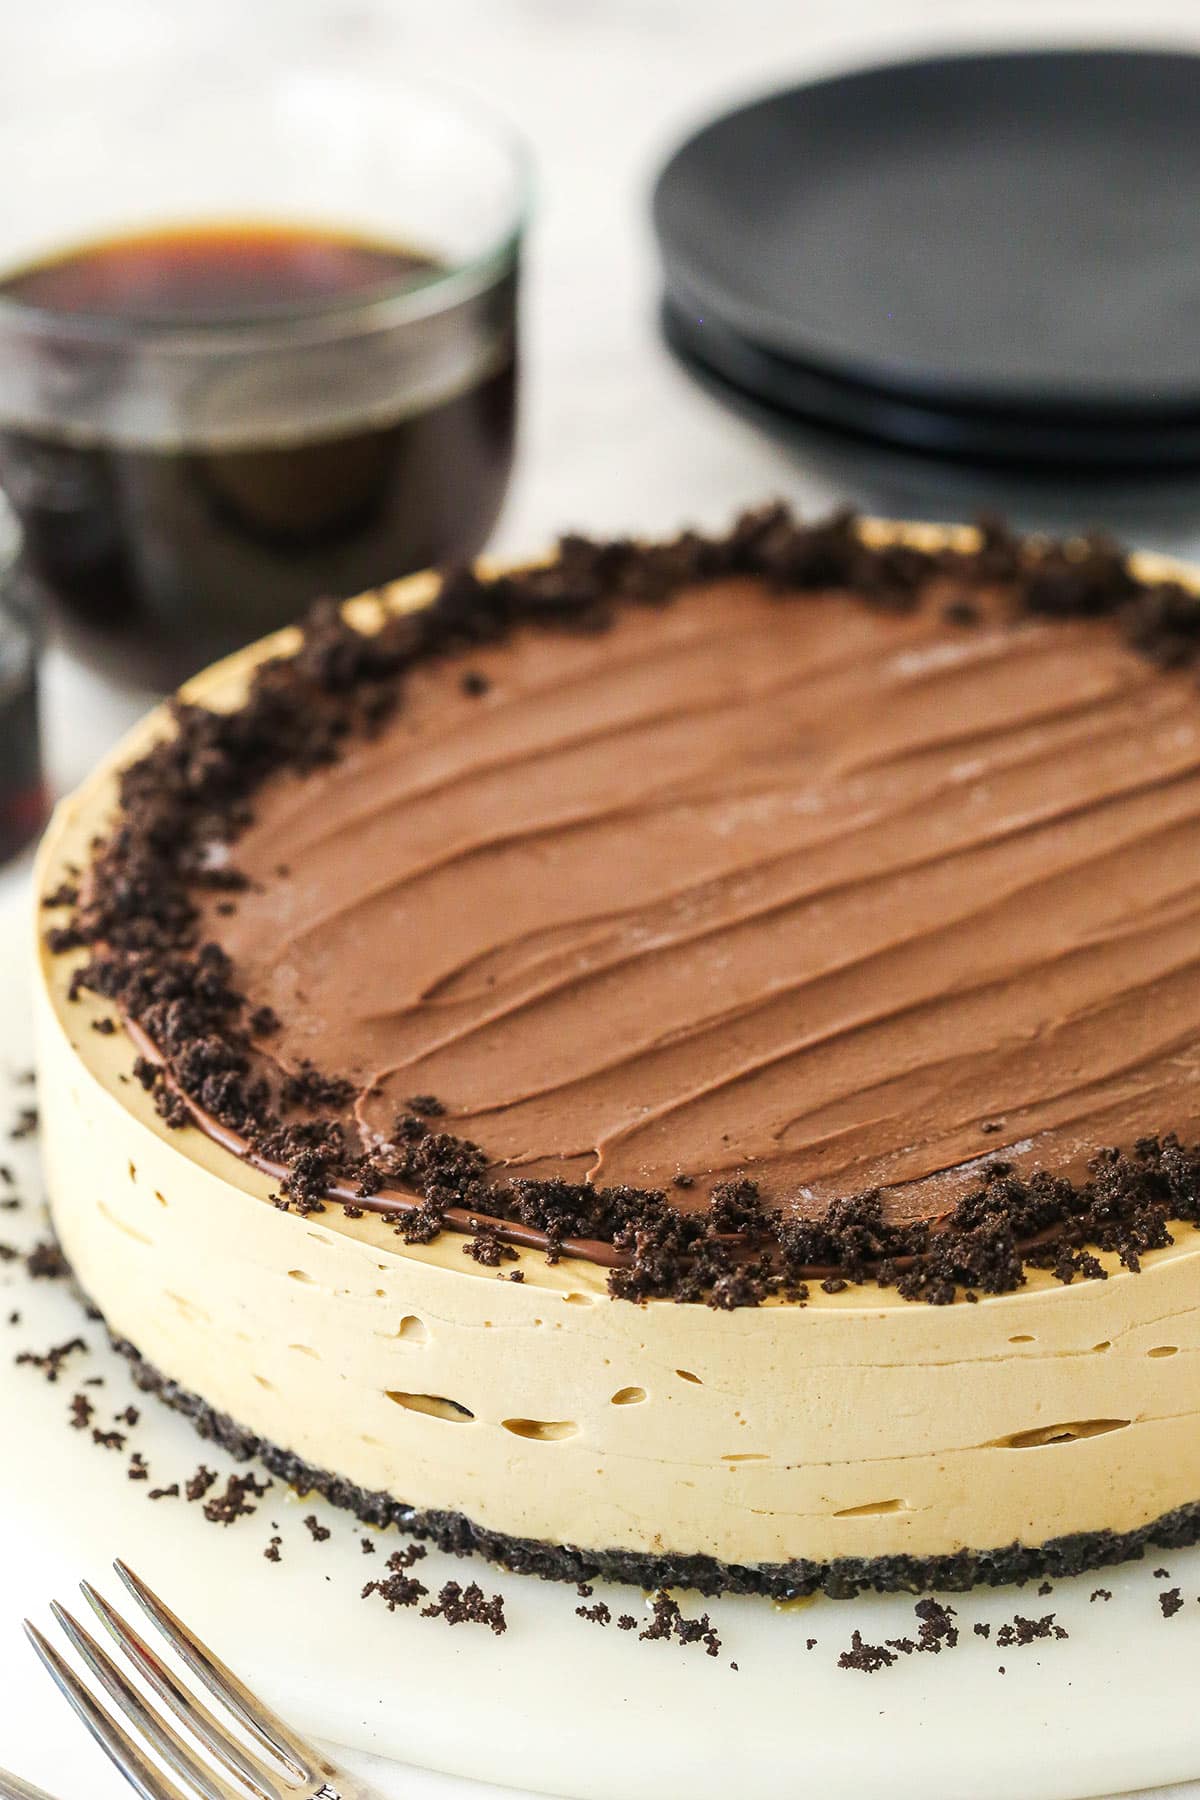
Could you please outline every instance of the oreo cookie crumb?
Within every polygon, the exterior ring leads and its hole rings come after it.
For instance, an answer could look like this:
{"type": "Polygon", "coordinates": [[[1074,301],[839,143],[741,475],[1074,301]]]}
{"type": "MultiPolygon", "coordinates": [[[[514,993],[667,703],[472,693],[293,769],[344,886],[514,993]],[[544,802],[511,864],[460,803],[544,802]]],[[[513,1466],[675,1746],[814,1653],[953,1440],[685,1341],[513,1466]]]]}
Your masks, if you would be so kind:
{"type": "Polygon", "coordinates": [[[147,1481],[149,1477],[149,1468],[142,1453],[134,1451],[127,1469],[127,1478],[134,1482],[147,1481]]]}
{"type": "Polygon", "coordinates": [[[897,1662],[897,1654],[885,1646],[865,1643],[857,1627],[852,1633],[850,1648],[839,1655],[838,1668],[872,1674],[897,1662]]]}
{"type": "MultiPolygon", "coordinates": [[[[866,1643],[857,1629],[853,1632],[850,1647],[839,1655],[838,1667],[871,1674],[895,1664],[899,1657],[925,1653],[937,1654],[957,1647],[960,1635],[954,1607],[943,1605],[931,1596],[917,1602],[914,1607],[918,1628],[916,1637],[905,1636],[887,1640],[881,1645],[866,1643]]],[[[817,1640],[809,1639],[807,1648],[811,1649],[817,1640]]]]}
{"type": "Polygon", "coordinates": [[[411,1565],[411,1559],[402,1551],[389,1556],[386,1567],[390,1573],[380,1580],[368,1581],[361,1590],[361,1598],[365,1599],[377,1593],[391,1611],[412,1606],[429,1594],[427,1587],[407,1572],[411,1565]]]}
{"type": "Polygon", "coordinates": [[[1056,1615],[1052,1613],[1033,1620],[1016,1613],[1011,1623],[1003,1624],[997,1633],[996,1642],[1003,1647],[1015,1646],[1022,1647],[1034,1642],[1055,1639],[1066,1639],[1069,1633],[1055,1622],[1056,1615]]]}
{"type": "Polygon", "coordinates": [[[211,1523],[228,1526],[239,1518],[253,1515],[258,1509],[250,1501],[261,1497],[272,1484],[269,1479],[260,1483],[252,1472],[241,1476],[235,1473],[228,1477],[222,1493],[203,1503],[203,1516],[211,1523]]]}
{"type": "Polygon", "coordinates": [[[1164,1620],[1172,1617],[1182,1609],[1184,1604],[1180,1589],[1174,1587],[1159,1593],[1158,1601],[1164,1620]]]}
{"type": "Polygon", "coordinates": [[[954,1622],[956,1611],[953,1607],[943,1605],[930,1596],[916,1603],[914,1610],[919,1622],[917,1649],[922,1652],[939,1653],[943,1648],[952,1649],[958,1645],[959,1631],[954,1622]]]}
{"type": "Polygon", "coordinates": [[[216,1472],[211,1470],[201,1463],[191,1477],[187,1479],[184,1485],[184,1493],[189,1502],[199,1501],[208,1493],[218,1478],[216,1472]]]}
{"type": "Polygon", "coordinates": [[[17,1366],[30,1366],[40,1371],[48,1383],[53,1384],[57,1382],[63,1367],[69,1357],[80,1352],[88,1353],[88,1344],[80,1337],[74,1337],[40,1354],[28,1351],[20,1352],[14,1360],[17,1366]]]}
{"type": "Polygon", "coordinates": [[[20,1141],[36,1134],[39,1128],[39,1115],[36,1107],[28,1106],[20,1109],[16,1119],[8,1131],[9,1140],[20,1141]]]}
{"type": "Polygon", "coordinates": [[[463,1586],[455,1581],[448,1581],[440,1590],[434,1602],[421,1610],[423,1617],[442,1617],[448,1625],[471,1624],[486,1625],[497,1637],[507,1630],[503,1598],[499,1593],[486,1597],[478,1584],[473,1582],[463,1586]]]}
{"type": "Polygon", "coordinates": [[[481,1226],[463,1246],[463,1253],[471,1257],[482,1266],[497,1267],[501,1262],[516,1260],[518,1251],[499,1237],[495,1230],[481,1226]]]}
{"type": "Polygon", "coordinates": [[[1091,1603],[1095,1603],[1097,1600],[1110,1601],[1112,1597],[1112,1591],[1102,1587],[1094,1589],[1089,1597],[1091,1603]]]}
{"type": "Polygon", "coordinates": [[[684,1646],[703,1642],[707,1656],[715,1658],[720,1654],[721,1642],[707,1613],[702,1613],[696,1618],[687,1618],[672,1595],[661,1588],[651,1598],[651,1620],[639,1634],[639,1641],[662,1641],[673,1640],[684,1646]]]}
{"type": "Polygon", "coordinates": [[[588,1622],[603,1626],[609,1625],[612,1620],[612,1614],[608,1605],[602,1601],[598,1601],[590,1606],[579,1606],[575,1608],[575,1615],[588,1622]]]}
{"type": "Polygon", "coordinates": [[[180,1497],[180,1486],[177,1481],[168,1486],[160,1487],[150,1490],[147,1497],[150,1501],[158,1501],[165,1498],[175,1498],[180,1497]]]}
{"type": "Polygon", "coordinates": [[[328,1540],[332,1534],[330,1528],[321,1524],[314,1513],[304,1517],[303,1523],[315,1543],[322,1543],[328,1540]]]}
{"type": "Polygon", "coordinates": [[[70,1270],[59,1245],[53,1240],[38,1242],[25,1258],[26,1271],[32,1279],[58,1280],[65,1278],[70,1270]]]}
{"type": "Polygon", "coordinates": [[[263,1551],[263,1558],[275,1564],[281,1562],[281,1551],[282,1537],[274,1534],[263,1551]]]}

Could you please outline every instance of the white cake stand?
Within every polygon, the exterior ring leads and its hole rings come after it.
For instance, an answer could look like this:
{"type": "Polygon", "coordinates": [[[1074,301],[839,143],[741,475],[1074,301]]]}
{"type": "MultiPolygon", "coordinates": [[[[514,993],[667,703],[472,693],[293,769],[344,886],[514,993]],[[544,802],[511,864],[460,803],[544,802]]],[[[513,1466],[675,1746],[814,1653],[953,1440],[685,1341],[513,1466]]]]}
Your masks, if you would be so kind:
{"type": "MultiPolygon", "coordinates": [[[[685,1612],[709,1609],[723,1643],[719,1657],[581,1621],[574,1590],[431,1553],[418,1571],[432,1592],[451,1577],[503,1593],[509,1628],[503,1638],[359,1598],[400,1537],[366,1533],[347,1515],[274,1485],[251,1517],[217,1528],[183,1499],[148,1502],[147,1489],[184,1479],[202,1460],[225,1476],[235,1465],[157,1401],[136,1394],[125,1367],[63,1282],[31,1282],[19,1262],[0,1267],[0,1760],[47,1780],[63,1760],[47,1761],[47,1719],[70,1742],[95,1800],[111,1792],[83,1735],[57,1706],[16,1629],[24,1611],[44,1620],[48,1597],[69,1598],[81,1575],[112,1588],[111,1558],[123,1555],[273,1704],[313,1736],[430,1770],[581,1800],[726,1800],[730,1793],[848,1800],[885,1792],[894,1800],[1073,1800],[1200,1775],[1200,1716],[1194,1689],[1200,1661],[1200,1549],[1057,1583],[1048,1598],[1029,1587],[953,1597],[962,1639],[954,1652],[906,1656],[872,1676],[837,1667],[856,1627],[869,1643],[915,1634],[912,1596],[791,1604],[678,1595],[685,1612]],[[66,1423],[73,1393],[86,1392],[104,1429],[130,1401],[142,1411],[123,1451],[105,1450],[66,1423]],[[994,1636],[1005,1620],[1053,1612],[1069,1638],[1000,1649],[994,1636]],[[12,1359],[79,1335],[89,1341],[54,1385],[12,1359]],[[130,1483],[125,1470],[135,1448],[150,1464],[150,1481],[130,1483]],[[1157,1595],[1179,1586],[1184,1607],[1164,1620],[1157,1595]],[[312,1512],[332,1535],[315,1543],[302,1522],[312,1512]],[[261,1554],[276,1530],[283,1541],[279,1565],[261,1554]],[[992,1623],[990,1642],[972,1633],[977,1620],[992,1623]],[[1111,1590],[1111,1601],[1089,1601],[1097,1586],[1111,1590]]],[[[13,1079],[29,1062],[25,898],[9,877],[0,906],[0,1132],[32,1094],[13,1079]]],[[[0,1140],[0,1161],[13,1165],[26,1206],[0,1215],[0,1241],[26,1248],[44,1234],[35,1143],[0,1140]]],[[[613,1612],[647,1616],[642,1592],[595,1585],[613,1612]]],[[[462,1790],[410,1772],[395,1788],[412,1800],[462,1790]]]]}

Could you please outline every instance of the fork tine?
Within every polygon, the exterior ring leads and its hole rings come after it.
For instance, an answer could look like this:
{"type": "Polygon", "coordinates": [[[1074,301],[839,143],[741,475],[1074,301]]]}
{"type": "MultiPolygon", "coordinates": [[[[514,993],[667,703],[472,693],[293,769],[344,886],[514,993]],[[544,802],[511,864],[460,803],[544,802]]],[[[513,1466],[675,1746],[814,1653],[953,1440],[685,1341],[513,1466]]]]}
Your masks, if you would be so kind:
{"type": "Polygon", "coordinates": [[[237,1677],[209,1650],[120,1558],[113,1565],[125,1585],[194,1675],[218,1698],[262,1746],[279,1757],[297,1782],[312,1781],[324,1766],[319,1754],[253,1695],[237,1677]]]}
{"type": "Polygon", "coordinates": [[[203,1743],[215,1760],[230,1774],[245,1781],[253,1793],[263,1796],[263,1800],[284,1800],[267,1766],[233,1739],[211,1712],[190,1694],[114,1607],[88,1581],[81,1581],[81,1591],[105,1627],[145,1681],[188,1730],[203,1743]]]}
{"type": "Polygon", "coordinates": [[[184,1791],[161,1775],[146,1759],[121,1727],[107,1715],[53,1647],[29,1620],[24,1620],[24,1629],[33,1647],[62,1693],[95,1740],[143,1800],[190,1800],[184,1791]]]}
{"type": "MultiPolygon", "coordinates": [[[[140,1738],[183,1782],[190,1783],[199,1800],[241,1800],[240,1794],[205,1766],[171,1726],[152,1709],[102,1648],[59,1602],[51,1602],[51,1612],[72,1645],[112,1700],[123,1711],[140,1738]]],[[[281,1800],[278,1790],[265,1789],[255,1780],[250,1790],[256,1800],[281,1800]]]]}
{"type": "Polygon", "coordinates": [[[10,1772],[0,1769],[0,1800],[52,1800],[52,1796],[48,1795],[44,1790],[24,1781],[10,1772]]]}

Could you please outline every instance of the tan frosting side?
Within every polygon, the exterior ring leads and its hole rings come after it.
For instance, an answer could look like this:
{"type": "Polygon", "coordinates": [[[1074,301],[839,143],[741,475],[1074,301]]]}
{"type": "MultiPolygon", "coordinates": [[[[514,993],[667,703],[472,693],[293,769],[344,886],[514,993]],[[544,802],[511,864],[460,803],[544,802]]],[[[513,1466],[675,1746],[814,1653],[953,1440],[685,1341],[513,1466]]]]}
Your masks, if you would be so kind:
{"type": "MultiPolygon", "coordinates": [[[[49,1189],[56,1225],[81,1279],[111,1322],[164,1371],[249,1427],[356,1482],[425,1506],[450,1507],[498,1530],[588,1546],[703,1552],[730,1561],[953,1551],[1104,1528],[1128,1530],[1200,1495],[1200,1442],[1194,1397],[1200,1326],[1195,1300],[1200,1238],[1182,1229],[1175,1247],[1147,1257],[1144,1272],[1066,1288],[1037,1273],[1020,1293],[934,1309],[868,1289],[720,1315],[700,1306],[611,1302],[598,1269],[523,1256],[523,1285],[472,1265],[457,1238],[406,1249],[378,1219],[285,1214],[268,1204],[269,1182],[195,1131],[168,1132],[128,1073],[130,1045],[89,1030],[100,1004],[64,1000],[72,958],[39,957],[39,1061],[49,1189]]],[[[41,884],[48,889],[83,852],[111,802],[111,769],[60,809],[42,855],[41,884]]],[[[242,657],[200,690],[233,693],[249,662],[242,657]]]]}
{"type": "Polygon", "coordinates": [[[1037,1275],[1026,1292],[937,1310],[867,1293],[723,1314],[699,1306],[612,1302],[597,1269],[525,1256],[523,1285],[475,1268],[456,1239],[409,1251],[374,1220],[286,1215],[267,1203],[268,1184],[191,1131],[184,1140],[165,1130],[138,1089],[116,1087],[129,1051],[110,1039],[84,1064],[90,1004],[63,1016],[43,999],[40,1058],[49,1184],[56,1225],[73,1266],[112,1324],[156,1365],[252,1430],[361,1485],[423,1506],[451,1508],[499,1531],[588,1547],[697,1552],[736,1562],[951,1551],[1092,1529],[1132,1529],[1200,1495],[1198,1236],[1149,1258],[1144,1273],[1066,1288],[1037,1275]],[[1063,1432],[1086,1434],[1060,1443],[1030,1441],[1063,1432]]]}

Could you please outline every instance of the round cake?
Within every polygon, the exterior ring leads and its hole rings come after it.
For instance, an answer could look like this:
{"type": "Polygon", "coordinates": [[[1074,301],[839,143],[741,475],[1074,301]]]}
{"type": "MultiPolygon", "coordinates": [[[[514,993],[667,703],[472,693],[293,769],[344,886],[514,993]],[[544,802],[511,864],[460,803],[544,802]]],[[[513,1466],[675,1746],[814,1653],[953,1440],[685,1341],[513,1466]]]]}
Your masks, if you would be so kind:
{"type": "Polygon", "coordinates": [[[807,526],[770,507],[713,536],[650,544],[566,539],[545,565],[417,579],[310,620],[198,676],[58,811],[40,858],[38,935],[39,1074],[50,1207],[66,1258],[139,1378],[233,1450],[357,1512],[542,1575],[792,1594],[993,1582],[1080,1570],[1200,1536],[1200,1441],[1190,1387],[1200,1350],[1200,961],[1200,608],[1188,573],[1105,545],[835,519],[807,526]]]}

